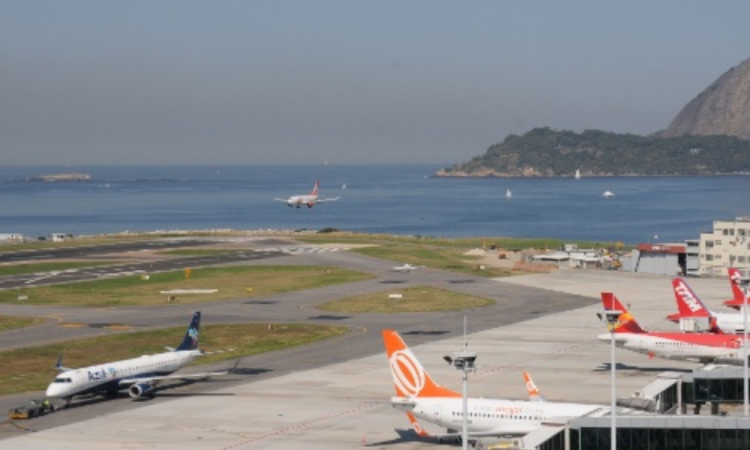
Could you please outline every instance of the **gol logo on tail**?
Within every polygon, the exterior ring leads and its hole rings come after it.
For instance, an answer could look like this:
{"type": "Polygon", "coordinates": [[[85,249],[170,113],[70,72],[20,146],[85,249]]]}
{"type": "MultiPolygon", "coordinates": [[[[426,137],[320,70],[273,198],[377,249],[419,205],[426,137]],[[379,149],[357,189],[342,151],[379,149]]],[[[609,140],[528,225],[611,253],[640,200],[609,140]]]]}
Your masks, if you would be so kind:
{"type": "Polygon", "coordinates": [[[414,358],[410,351],[400,350],[393,353],[389,360],[391,370],[395,384],[399,391],[409,396],[416,396],[421,392],[425,385],[425,374],[423,368],[414,358]]]}

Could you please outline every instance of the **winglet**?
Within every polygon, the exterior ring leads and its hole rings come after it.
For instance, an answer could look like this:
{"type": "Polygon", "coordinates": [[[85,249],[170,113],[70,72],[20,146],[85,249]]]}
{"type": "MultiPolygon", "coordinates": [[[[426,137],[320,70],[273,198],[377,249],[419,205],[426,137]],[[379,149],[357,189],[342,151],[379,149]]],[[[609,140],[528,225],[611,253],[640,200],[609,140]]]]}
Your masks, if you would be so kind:
{"type": "Polygon", "coordinates": [[[410,412],[406,412],[406,414],[411,424],[414,431],[418,436],[423,437],[428,437],[430,436],[421,426],[414,415],[410,412]]]}
{"type": "Polygon", "coordinates": [[[386,329],[382,331],[383,339],[397,395],[401,397],[461,397],[461,394],[440,386],[435,383],[395,330],[386,329]]]}
{"type": "Polygon", "coordinates": [[[614,333],[645,333],[645,330],[639,325],[635,319],[622,304],[612,292],[602,292],[601,295],[603,305],[605,310],[621,311],[614,329],[614,333]]]}
{"type": "Polygon", "coordinates": [[[524,379],[527,390],[529,400],[534,401],[544,401],[544,398],[539,391],[533,380],[528,372],[524,371],[523,374],[524,379]]]}
{"type": "Polygon", "coordinates": [[[193,316],[193,317],[182,342],[176,349],[176,351],[190,351],[198,349],[199,331],[200,325],[201,311],[196,311],[193,316]]]}

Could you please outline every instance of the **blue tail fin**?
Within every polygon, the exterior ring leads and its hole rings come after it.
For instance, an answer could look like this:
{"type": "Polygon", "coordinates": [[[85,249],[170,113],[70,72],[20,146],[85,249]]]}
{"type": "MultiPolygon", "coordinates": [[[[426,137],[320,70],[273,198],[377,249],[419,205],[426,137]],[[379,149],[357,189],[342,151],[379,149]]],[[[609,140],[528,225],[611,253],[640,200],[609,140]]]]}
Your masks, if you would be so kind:
{"type": "Polygon", "coordinates": [[[194,350],[198,349],[198,344],[199,332],[201,313],[200,311],[196,311],[193,316],[192,320],[188,328],[184,338],[180,346],[176,348],[176,351],[183,351],[194,350]]]}

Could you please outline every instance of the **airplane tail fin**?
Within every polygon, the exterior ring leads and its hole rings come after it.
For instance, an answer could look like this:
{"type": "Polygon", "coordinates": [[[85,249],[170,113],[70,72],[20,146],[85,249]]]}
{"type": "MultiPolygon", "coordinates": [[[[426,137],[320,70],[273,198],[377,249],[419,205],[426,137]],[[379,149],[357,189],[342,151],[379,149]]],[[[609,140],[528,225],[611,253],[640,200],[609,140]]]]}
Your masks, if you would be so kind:
{"type": "Polygon", "coordinates": [[[182,342],[176,349],[176,351],[183,351],[198,350],[198,345],[201,311],[196,311],[193,316],[193,317],[182,342]]]}
{"type": "Polygon", "coordinates": [[[677,322],[682,318],[703,317],[712,317],[711,313],[705,305],[700,299],[692,290],[685,281],[679,278],[674,278],[672,281],[674,295],[678,308],[678,314],[673,314],[666,317],[670,320],[677,322]]]}
{"type": "Polygon", "coordinates": [[[529,401],[544,401],[544,397],[540,392],[534,382],[529,373],[524,371],[523,374],[524,379],[528,394],[529,401]]]}
{"type": "Polygon", "coordinates": [[[740,309],[745,303],[745,296],[740,284],[742,279],[741,274],[738,269],[734,268],[729,268],[728,270],[729,280],[733,295],[733,298],[724,302],[725,306],[731,307],[735,309],[740,309]]]}
{"type": "Polygon", "coordinates": [[[395,330],[386,329],[382,331],[383,339],[397,395],[401,397],[461,397],[461,394],[440,386],[435,383],[395,330]]]}
{"type": "Polygon", "coordinates": [[[621,311],[614,329],[614,333],[645,333],[645,330],[639,325],[635,319],[622,304],[612,292],[602,292],[601,295],[603,305],[605,310],[621,311]]]}
{"type": "Polygon", "coordinates": [[[316,181],[316,182],[312,191],[310,195],[315,196],[319,195],[318,194],[319,186],[319,181],[316,181]]]}

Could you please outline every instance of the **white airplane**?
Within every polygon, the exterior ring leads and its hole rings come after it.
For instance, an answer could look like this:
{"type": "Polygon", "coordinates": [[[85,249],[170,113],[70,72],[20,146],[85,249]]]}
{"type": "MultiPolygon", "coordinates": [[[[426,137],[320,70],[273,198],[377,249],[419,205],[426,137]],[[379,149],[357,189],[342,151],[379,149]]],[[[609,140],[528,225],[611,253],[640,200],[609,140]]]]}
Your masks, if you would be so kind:
{"type": "Polygon", "coordinates": [[[55,367],[62,372],[51,382],[46,392],[47,398],[63,398],[69,403],[74,396],[103,392],[114,395],[121,390],[127,388],[131,397],[136,398],[154,395],[154,388],[159,382],[169,379],[202,379],[213,376],[226,375],[229,371],[178,375],[169,375],[186,365],[202,353],[198,348],[199,329],[201,313],[197,311],[194,315],[180,346],[175,349],[167,347],[167,352],[76,369],[69,368],[62,366],[62,356],[55,367]]]}
{"type": "Polygon", "coordinates": [[[414,266],[407,263],[403,264],[405,265],[392,267],[391,271],[402,272],[407,272],[407,273],[417,269],[423,268],[426,267],[421,265],[417,266],[414,266]]]}
{"type": "Polygon", "coordinates": [[[292,196],[286,199],[280,198],[276,198],[273,200],[284,202],[291,208],[292,207],[300,208],[302,205],[306,205],[308,208],[312,208],[316,203],[320,203],[339,200],[341,197],[327,198],[319,198],[318,193],[319,187],[319,183],[317,180],[311,193],[306,195],[298,195],[292,196]]]}
{"type": "Polygon", "coordinates": [[[679,278],[674,278],[672,282],[675,298],[678,308],[678,313],[667,316],[667,319],[676,322],[686,318],[700,318],[705,319],[708,326],[704,328],[712,327],[717,328],[724,332],[735,333],[742,333],[744,329],[744,315],[741,313],[728,313],[714,312],[708,309],[701,299],[698,297],[685,281],[679,278]]]}
{"type": "MultiPolygon", "coordinates": [[[[447,434],[437,436],[439,442],[447,438],[460,439],[463,418],[462,399],[461,394],[436,384],[395,330],[382,330],[383,338],[397,396],[390,399],[393,407],[406,413],[417,434],[421,436],[429,435],[419,425],[417,418],[447,429],[447,434]]],[[[563,420],[582,416],[604,408],[598,405],[478,398],[469,398],[467,407],[468,415],[468,435],[473,438],[484,437],[497,437],[513,435],[524,435],[533,431],[549,420],[563,420]]]]}

